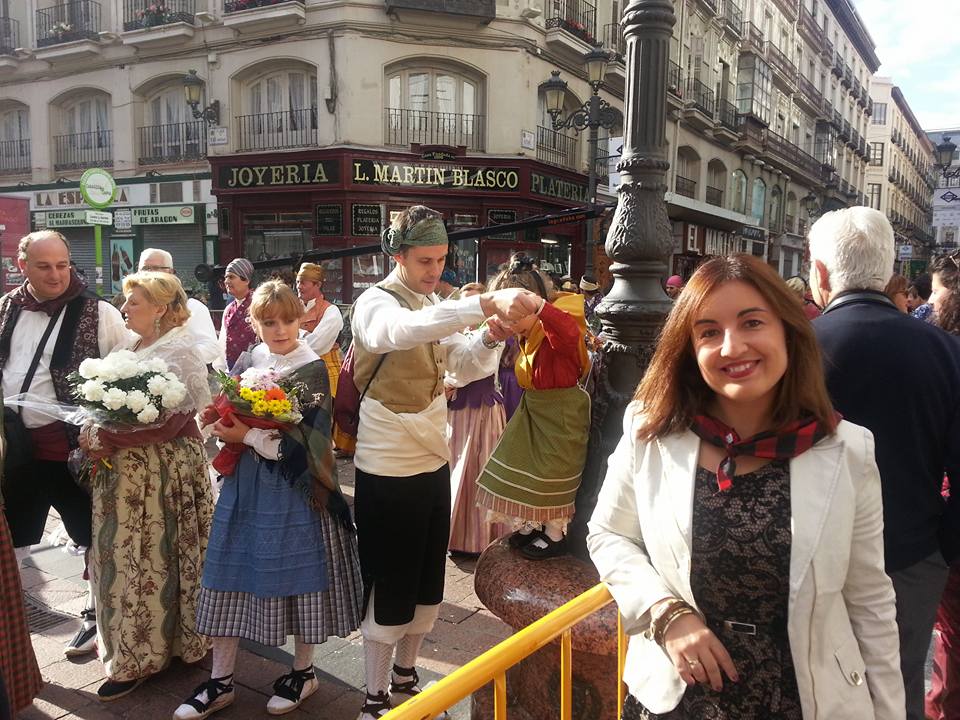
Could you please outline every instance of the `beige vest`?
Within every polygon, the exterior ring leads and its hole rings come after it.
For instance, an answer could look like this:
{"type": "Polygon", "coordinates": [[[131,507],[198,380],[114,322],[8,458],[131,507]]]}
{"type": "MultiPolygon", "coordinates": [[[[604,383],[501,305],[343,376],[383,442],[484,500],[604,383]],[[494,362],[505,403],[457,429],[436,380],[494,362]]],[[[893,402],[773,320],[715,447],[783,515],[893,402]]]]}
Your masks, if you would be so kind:
{"type": "MultiPolygon", "coordinates": [[[[396,350],[389,353],[367,390],[367,396],[377,400],[393,413],[418,413],[424,411],[443,391],[443,381],[445,373],[445,349],[437,341],[405,350],[396,350]]],[[[382,356],[370,352],[355,337],[354,342],[354,381],[361,394],[382,356]]],[[[400,282],[387,279],[376,286],[387,288],[403,299],[402,304],[414,311],[422,309],[424,305],[421,299],[400,282]]]]}

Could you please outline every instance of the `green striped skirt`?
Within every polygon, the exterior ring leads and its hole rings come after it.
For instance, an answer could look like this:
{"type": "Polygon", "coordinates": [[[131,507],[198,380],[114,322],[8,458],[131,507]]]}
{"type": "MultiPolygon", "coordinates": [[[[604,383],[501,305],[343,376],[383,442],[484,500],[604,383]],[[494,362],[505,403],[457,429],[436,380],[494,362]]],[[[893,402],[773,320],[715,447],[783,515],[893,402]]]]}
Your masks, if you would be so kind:
{"type": "Polygon", "coordinates": [[[570,518],[573,514],[574,504],[586,457],[590,422],[590,397],[582,388],[577,386],[570,388],[525,391],[518,408],[508,423],[495,450],[478,478],[478,505],[505,516],[535,522],[570,518]]]}

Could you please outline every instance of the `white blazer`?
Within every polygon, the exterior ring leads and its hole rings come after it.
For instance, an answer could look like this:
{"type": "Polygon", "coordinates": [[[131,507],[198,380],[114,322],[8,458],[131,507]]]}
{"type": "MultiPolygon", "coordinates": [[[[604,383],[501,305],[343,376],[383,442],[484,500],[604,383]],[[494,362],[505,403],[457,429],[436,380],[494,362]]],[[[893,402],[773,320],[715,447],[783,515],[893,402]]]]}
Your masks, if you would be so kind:
{"type": "MultiPolygon", "coordinates": [[[[792,531],[788,632],[804,720],[892,720],[905,718],[905,697],[899,663],[899,646],[893,585],[884,571],[882,502],[872,434],[864,428],[842,420],[835,434],[790,461],[792,531]]],[[[677,706],[686,687],[663,648],[639,634],[649,626],[649,608],[659,599],[676,595],[696,607],[690,583],[694,487],[700,440],[691,430],[648,443],[636,440],[637,406],[631,403],[625,414],[624,435],[612,456],[589,528],[588,545],[592,558],[618,604],[630,640],[623,679],[634,696],[653,713],[666,713],[677,706]]]]}

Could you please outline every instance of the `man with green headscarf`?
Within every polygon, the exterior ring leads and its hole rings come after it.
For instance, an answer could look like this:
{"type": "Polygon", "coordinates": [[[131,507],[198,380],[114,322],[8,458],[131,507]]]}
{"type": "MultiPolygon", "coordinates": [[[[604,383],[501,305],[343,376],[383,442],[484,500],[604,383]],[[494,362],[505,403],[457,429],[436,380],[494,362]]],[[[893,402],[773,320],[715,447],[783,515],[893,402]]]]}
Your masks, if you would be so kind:
{"type": "Polygon", "coordinates": [[[500,342],[509,334],[505,324],[539,311],[540,298],[524,290],[514,289],[443,302],[435,295],[447,257],[448,239],[440,214],[422,205],[403,211],[382,235],[382,249],[398,263],[388,277],[359,296],[351,312],[355,359],[354,380],[362,396],[354,461],[356,468],[355,513],[365,596],[365,615],[361,628],[364,639],[367,694],[360,720],[374,720],[419,691],[415,662],[424,635],[432,629],[442,600],[450,516],[450,478],[443,376],[448,372],[465,383],[493,374],[497,368],[500,342]],[[470,339],[458,331],[485,321],[487,329],[470,339]],[[393,658],[393,676],[388,678],[393,658]]]}

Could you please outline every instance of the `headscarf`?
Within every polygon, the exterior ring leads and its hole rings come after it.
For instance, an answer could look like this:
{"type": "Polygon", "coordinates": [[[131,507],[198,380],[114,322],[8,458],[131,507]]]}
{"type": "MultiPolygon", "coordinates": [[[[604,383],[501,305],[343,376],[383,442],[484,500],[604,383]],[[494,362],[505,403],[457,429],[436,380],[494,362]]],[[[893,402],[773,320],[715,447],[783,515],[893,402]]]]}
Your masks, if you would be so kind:
{"type": "Polygon", "coordinates": [[[392,227],[385,229],[381,236],[381,247],[386,255],[397,255],[400,251],[401,246],[430,246],[445,245],[449,243],[446,230],[441,219],[437,218],[427,218],[417,223],[412,227],[402,230],[392,227]]]}
{"type": "Polygon", "coordinates": [[[227,265],[226,272],[231,273],[248,282],[252,279],[254,271],[254,267],[251,261],[245,258],[235,258],[227,265]]]}
{"type": "Polygon", "coordinates": [[[579,283],[580,289],[587,292],[594,292],[599,290],[599,285],[595,282],[589,280],[585,277],[582,277],[579,283]]]}
{"type": "Polygon", "coordinates": [[[87,283],[77,272],[75,268],[70,269],[70,281],[65,292],[56,298],[41,301],[32,295],[28,288],[28,281],[24,281],[22,285],[11,292],[10,297],[12,303],[20,306],[26,311],[41,311],[52,317],[71,301],[83,293],[87,288],[87,283]]]}

